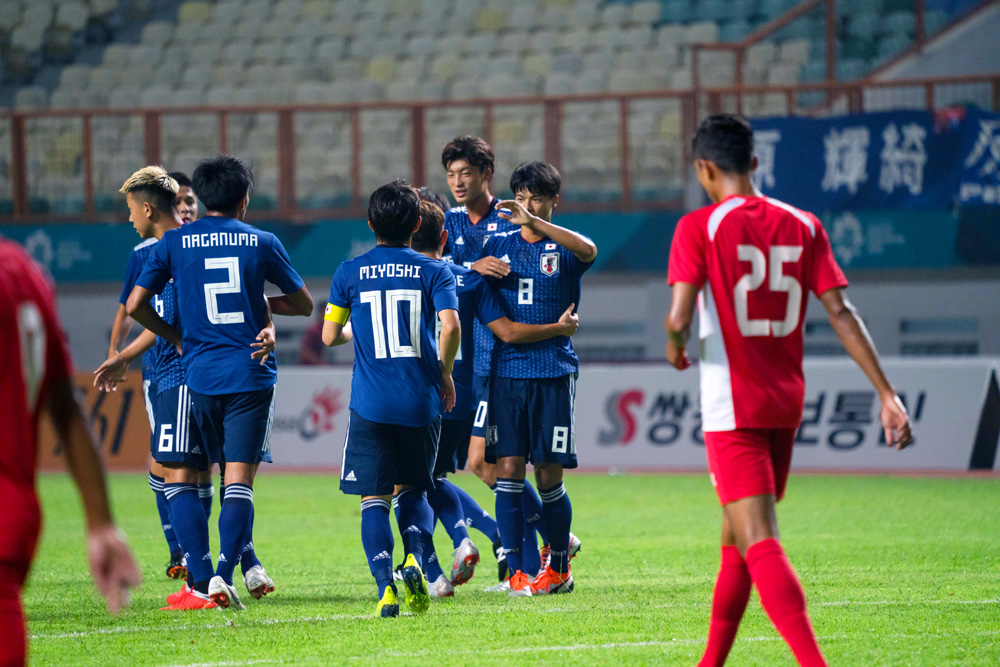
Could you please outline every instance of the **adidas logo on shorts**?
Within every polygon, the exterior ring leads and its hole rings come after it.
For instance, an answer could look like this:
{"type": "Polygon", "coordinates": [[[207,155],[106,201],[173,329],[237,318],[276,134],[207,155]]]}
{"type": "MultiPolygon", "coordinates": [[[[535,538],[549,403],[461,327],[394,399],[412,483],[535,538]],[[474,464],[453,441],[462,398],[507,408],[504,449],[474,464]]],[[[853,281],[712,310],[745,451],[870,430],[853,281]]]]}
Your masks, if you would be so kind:
{"type": "Polygon", "coordinates": [[[357,479],[353,470],[349,472],[348,473],[343,480],[347,481],[357,481],[357,479]]]}

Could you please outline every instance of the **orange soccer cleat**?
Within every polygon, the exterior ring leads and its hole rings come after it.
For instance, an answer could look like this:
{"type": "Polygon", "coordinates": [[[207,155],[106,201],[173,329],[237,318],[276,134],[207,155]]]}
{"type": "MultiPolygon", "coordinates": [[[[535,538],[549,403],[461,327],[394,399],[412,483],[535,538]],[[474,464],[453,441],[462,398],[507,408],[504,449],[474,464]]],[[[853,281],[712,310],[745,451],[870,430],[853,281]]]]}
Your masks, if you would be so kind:
{"type": "Polygon", "coordinates": [[[530,597],[532,594],[532,588],[531,583],[527,575],[523,571],[519,570],[513,574],[509,580],[509,586],[508,595],[511,597],[530,597]]]}
{"type": "Polygon", "coordinates": [[[546,567],[541,573],[539,573],[531,584],[531,590],[533,595],[539,595],[565,593],[573,592],[574,584],[571,573],[558,573],[550,567],[546,567]]]}
{"type": "Polygon", "coordinates": [[[213,609],[219,606],[210,599],[201,595],[194,591],[188,591],[182,598],[172,605],[160,609],[162,610],[181,611],[205,609],[213,609]]]}
{"type": "Polygon", "coordinates": [[[185,582],[180,590],[174,593],[170,594],[166,597],[166,602],[168,606],[173,605],[180,601],[183,597],[193,590],[189,588],[186,582],[185,582]]]}

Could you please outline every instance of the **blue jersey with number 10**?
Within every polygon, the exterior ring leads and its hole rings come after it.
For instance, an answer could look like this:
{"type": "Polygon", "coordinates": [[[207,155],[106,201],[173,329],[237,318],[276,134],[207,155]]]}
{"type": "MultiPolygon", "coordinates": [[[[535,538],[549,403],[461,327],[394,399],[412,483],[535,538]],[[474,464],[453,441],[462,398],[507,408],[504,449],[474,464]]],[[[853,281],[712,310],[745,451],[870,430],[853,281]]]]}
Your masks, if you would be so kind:
{"type": "Polygon", "coordinates": [[[275,236],[234,219],[207,216],[176,229],[166,232],[147,261],[137,284],[158,294],[173,277],[182,328],[183,356],[187,385],[194,391],[208,396],[263,390],[275,384],[277,367],[272,354],[264,366],[251,358],[251,345],[266,322],[265,281],[274,284],[286,295],[302,289],[303,282],[291,265],[286,251],[275,236]]]}
{"type": "Polygon", "coordinates": [[[342,262],[333,277],[326,316],[327,320],[343,323],[349,309],[355,353],[350,407],[367,420],[378,423],[417,427],[427,425],[441,414],[441,376],[435,335],[438,310],[458,309],[454,277],[444,262],[431,259],[406,247],[389,247],[380,245],[359,257],[342,262]]]}

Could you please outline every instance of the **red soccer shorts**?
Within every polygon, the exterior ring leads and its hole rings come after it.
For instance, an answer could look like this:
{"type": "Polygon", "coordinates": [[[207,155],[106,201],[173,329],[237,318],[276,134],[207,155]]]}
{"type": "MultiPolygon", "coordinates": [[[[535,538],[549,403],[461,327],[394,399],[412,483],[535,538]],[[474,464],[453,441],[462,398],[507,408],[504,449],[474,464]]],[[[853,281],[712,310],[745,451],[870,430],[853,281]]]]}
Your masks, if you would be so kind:
{"type": "Polygon", "coordinates": [[[731,431],[705,432],[705,443],[712,483],[723,505],[747,497],[759,495],[775,495],[779,501],[784,495],[797,429],[792,428],[774,429],[739,429],[731,431]]]}

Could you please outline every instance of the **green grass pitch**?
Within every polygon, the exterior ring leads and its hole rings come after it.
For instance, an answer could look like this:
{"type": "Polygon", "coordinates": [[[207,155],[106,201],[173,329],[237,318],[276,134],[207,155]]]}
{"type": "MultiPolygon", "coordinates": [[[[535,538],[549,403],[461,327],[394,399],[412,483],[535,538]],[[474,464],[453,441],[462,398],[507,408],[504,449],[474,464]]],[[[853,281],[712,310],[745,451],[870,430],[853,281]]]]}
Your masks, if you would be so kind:
{"type": "MultiPolygon", "coordinates": [[[[179,587],[163,575],[166,549],[145,474],[111,475],[114,510],[143,570],[144,581],[121,618],[112,618],[101,608],[84,564],[83,529],[75,490],[65,475],[43,475],[39,481],[46,519],[44,536],[24,600],[29,621],[32,665],[177,665],[306,664],[488,665],[563,664],[695,665],[703,648],[718,557],[719,507],[705,475],[566,476],[574,510],[574,529],[584,546],[573,566],[577,589],[572,595],[519,599],[482,592],[496,580],[495,562],[481,533],[472,533],[484,556],[476,577],[450,600],[433,600],[429,614],[382,620],[372,617],[376,591],[361,548],[358,500],[339,494],[336,477],[263,474],[255,484],[257,550],[278,590],[261,601],[246,599],[246,611],[159,612],[165,596],[179,587]]],[[[804,586],[817,635],[831,665],[999,665],[1000,650],[1000,480],[792,475],[788,498],[779,507],[782,540],[804,586]]],[[[734,666],[795,664],[753,596],[729,662],[734,666]]],[[[467,473],[454,478],[492,512],[491,492],[467,473]]],[[[436,541],[444,561],[451,554],[450,542],[439,527],[436,541]]],[[[213,509],[213,550],[217,550],[217,503],[213,509]]],[[[400,560],[401,546],[397,536],[394,563],[400,560]]]]}

